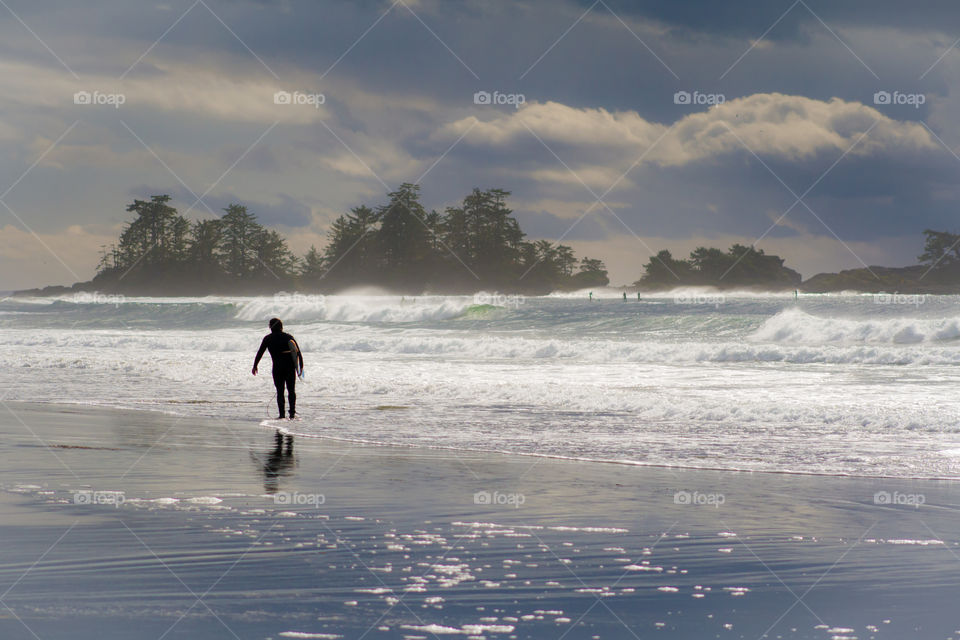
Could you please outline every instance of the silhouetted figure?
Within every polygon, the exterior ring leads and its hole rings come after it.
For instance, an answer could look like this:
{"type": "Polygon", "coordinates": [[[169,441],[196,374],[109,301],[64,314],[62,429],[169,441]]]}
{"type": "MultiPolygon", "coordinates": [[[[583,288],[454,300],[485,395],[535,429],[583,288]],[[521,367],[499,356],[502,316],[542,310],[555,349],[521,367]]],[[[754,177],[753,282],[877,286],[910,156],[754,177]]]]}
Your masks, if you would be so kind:
{"type": "Polygon", "coordinates": [[[296,403],[295,382],[297,374],[297,361],[302,372],[303,366],[303,358],[299,348],[294,339],[290,334],[283,332],[283,326],[281,320],[273,317],[268,323],[271,333],[264,337],[257,353],[252,371],[254,377],[258,372],[258,365],[265,351],[269,350],[273,364],[272,374],[277,393],[277,402],[279,413],[278,419],[284,419],[284,387],[286,387],[289,398],[289,416],[292,420],[296,414],[296,403]],[[292,348],[297,350],[295,362],[292,348]]]}
{"type": "Polygon", "coordinates": [[[278,491],[280,477],[287,475],[295,465],[293,453],[293,435],[284,436],[278,429],[275,435],[275,448],[267,454],[266,460],[262,463],[262,469],[264,476],[264,488],[266,493],[273,494],[278,491]]]}

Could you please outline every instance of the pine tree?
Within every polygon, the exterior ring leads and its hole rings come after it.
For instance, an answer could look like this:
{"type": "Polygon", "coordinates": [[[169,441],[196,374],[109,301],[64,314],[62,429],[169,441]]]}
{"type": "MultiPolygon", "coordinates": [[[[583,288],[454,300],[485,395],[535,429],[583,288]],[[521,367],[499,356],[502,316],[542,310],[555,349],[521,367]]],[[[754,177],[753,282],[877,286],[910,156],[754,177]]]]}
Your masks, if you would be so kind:
{"type": "Polygon", "coordinates": [[[245,279],[252,276],[256,268],[256,255],[255,244],[262,228],[256,221],[255,216],[247,211],[247,207],[236,204],[231,204],[223,210],[227,213],[220,219],[222,231],[218,253],[220,262],[225,271],[233,279],[245,279]]]}
{"type": "Polygon", "coordinates": [[[413,286],[422,288],[429,278],[428,268],[431,263],[431,234],[425,223],[426,212],[419,200],[419,186],[405,182],[397,191],[388,194],[389,203],[379,208],[378,213],[381,222],[377,234],[377,245],[381,252],[383,273],[387,283],[403,287],[413,286]]]}

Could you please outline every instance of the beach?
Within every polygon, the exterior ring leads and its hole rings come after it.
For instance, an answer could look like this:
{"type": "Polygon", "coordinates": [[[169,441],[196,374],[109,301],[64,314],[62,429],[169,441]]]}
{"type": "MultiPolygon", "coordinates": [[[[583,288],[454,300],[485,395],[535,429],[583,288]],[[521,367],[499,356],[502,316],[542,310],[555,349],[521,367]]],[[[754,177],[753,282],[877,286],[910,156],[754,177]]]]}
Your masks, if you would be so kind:
{"type": "Polygon", "coordinates": [[[953,482],[687,470],[351,443],[321,438],[287,437],[256,421],[221,420],[152,412],[7,402],[0,418],[5,465],[2,475],[1,633],[4,638],[422,638],[445,637],[528,638],[854,638],[950,638],[960,626],[952,609],[958,595],[958,490],[953,482]]]}
{"type": "Polygon", "coordinates": [[[0,216],[0,640],[960,640],[960,226],[958,217],[960,10],[946,1],[909,11],[895,3],[522,0],[67,2],[1,1],[0,216]]]}

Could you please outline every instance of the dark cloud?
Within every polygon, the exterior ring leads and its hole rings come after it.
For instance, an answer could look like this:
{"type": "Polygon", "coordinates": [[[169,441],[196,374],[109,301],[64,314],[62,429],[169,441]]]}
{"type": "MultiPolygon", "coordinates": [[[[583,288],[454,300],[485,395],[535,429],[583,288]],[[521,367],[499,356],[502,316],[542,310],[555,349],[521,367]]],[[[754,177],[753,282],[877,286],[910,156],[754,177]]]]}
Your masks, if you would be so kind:
{"type": "MultiPolygon", "coordinates": [[[[485,122],[516,112],[509,107],[480,107],[472,102],[476,90],[523,93],[528,103],[555,102],[576,109],[634,113],[648,123],[672,124],[707,107],[674,104],[677,90],[723,94],[726,100],[769,93],[862,103],[897,121],[925,122],[950,145],[960,144],[960,119],[953,94],[960,50],[942,56],[960,32],[960,13],[953,2],[935,0],[907,8],[901,1],[755,0],[735,3],[659,0],[529,0],[510,2],[421,0],[406,7],[382,0],[316,2],[207,0],[216,17],[199,3],[154,46],[193,1],[149,4],[102,0],[81,7],[66,0],[8,0],[11,8],[84,80],[94,75],[115,79],[136,63],[127,76],[175,96],[183,89],[182,69],[200,69],[215,92],[217,81],[248,82],[260,89],[316,90],[328,95],[322,120],[284,118],[261,143],[246,151],[274,118],[224,116],[207,107],[192,110],[132,101],[120,111],[71,111],[66,94],[30,105],[13,92],[30,74],[5,67],[1,82],[12,86],[0,111],[0,171],[14,181],[72,121],[83,122],[61,145],[74,147],[70,155],[53,152],[6,199],[33,226],[45,233],[77,224],[106,224],[123,219],[123,200],[170,192],[183,210],[195,201],[171,171],[199,195],[244,156],[205,200],[215,213],[234,201],[245,204],[265,224],[298,230],[312,223],[311,207],[329,213],[384,202],[386,190],[415,179],[437,161],[423,181],[424,204],[441,210],[460,201],[473,187],[509,189],[517,202],[592,202],[591,193],[568,174],[564,164],[585,175],[598,195],[645,150],[623,150],[579,140],[549,140],[549,151],[531,134],[500,146],[438,135],[451,123],[473,116],[485,122]],[[920,107],[872,104],[879,90],[920,93],[926,100],[920,107]],[[386,189],[353,158],[354,153],[390,185],[386,189]],[[121,118],[163,162],[159,162],[120,123],[121,118]],[[589,177],[590,168],[602,168],[612,176],[589,177]]],[[[759,237],[794,200],[778,176],[799,196],[839,158],[839,150],[786,157],[759,154],[774,175],[749,153],[744,149],[675,166],[641,163],[609,196],[617,214],[637,234],[667,238],[726,236],[759,237]]],[[[944,149],[891,149],[844,157],[804,198],[822,222],[800,204],[767,237],[788,240],[801,232],[862,242],[917,235],[924,228],[955,228],[960,162],[944,149]]],[[[69,73],[19,22],[0,22],[0,52],[5,64],[42,69],[73,82],[69,73]]],[[[534,205],[517,211],[525,230],[534,237],[561,237],[573,221],[567,214],[534,205]]],[[[565,239],[582,241],[613,240],[630,233],[607,212],[582,221],[565,239]]],[[[199,205],[190,216],[210,217],[199,205]]],[[[846,254],[837,263],[854,266],[846,254]]]]}
{"type": "MultiPolygon", "coordinates": [[[[881,27],[897,29],[934,30],[951,31],[960,27],[960,16],[955,3],[950,0],[929,0],[910,8],[899,0],[858,0],[838,2],[831,0],[749,0],[732,3],[712,2],[705,0],[687,0],[683,2],[668,0],[603,0],[607,7],[623,16],[656,20],[677,30],[712,35],[727,35],[756,38],[763,34],[774,40],[802,39],[805,26],[823,21],[833,28],[854,27],[881,27]]],[[[594,4],[594,0],[577,0],[577,4],[585,9],[594,4]]],[[[595,6],[596,12],[604,11],[604,4],[595,6]]]]}

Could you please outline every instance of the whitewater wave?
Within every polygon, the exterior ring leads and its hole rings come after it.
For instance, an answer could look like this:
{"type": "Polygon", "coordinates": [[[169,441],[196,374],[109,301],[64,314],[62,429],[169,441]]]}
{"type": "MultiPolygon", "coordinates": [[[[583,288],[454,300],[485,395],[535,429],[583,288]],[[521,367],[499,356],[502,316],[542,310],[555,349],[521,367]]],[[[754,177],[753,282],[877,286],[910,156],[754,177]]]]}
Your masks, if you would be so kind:
{"type": "Polygon", "coordinates": [[[820,317],[792,308],[780,312],[765,321],[761,327],[750,337],[751,341],[785,344],[822,345],[864,343],[868,344],[907,345],[926,343],[943,343],[955,341],[960,337],[960,317],[936,318],[905,317],[858,319],[834,317],[820,317]]]}
{"type": "MultiPolygon", "coordinates": [[[[26,313],[34,314],[40,325],[64,326],[84,328],[107,327],[132,329],[150,327],[162,329],[191,327],[216,329],[245,322],[265,322],[271,317],[302,323],[315,322],[393,324],[442,321],[462,316],[476,306],[476,296],[428,296],[406,297],[391,295],[368,295],[332,296],[284,293],[272,296],[250,297],[159,298],[145,297],[126,297],[119,295],[82,294],[47,298],[27,298],[4,302],[3,315],[12,317],[26,313]]],[[[484,298],[488,306],[504,307],[495,300],[484,298]]]]}
{"type": "Polygon", "coordinates": [[[248,300],[239,305],[236,315],[237,320],[260,321],[276,315],[285,320],[294,320],[304,322],[319,321],[354,323],[404,323],[450,319],[462,315],[474,302],[474,297],[419,297],[381,296],[333,296],[290,294],[280,294],[271,298],[257,298],[248,300]]]}
{"type": "MultiPolygon", "coordinates": [[[[768,327],[761,328],[750,340],[692,341],[619,340],[522,337],[483,332],[447,331],[440,333],[414,328],[380,328],[358,325],[305,324],[294,330],[306,356],[315,361],[330,356],[353,354],[357,357],[430,357],[445,361],[530,363],[607,364],[749,364],[753,363],[816,364],[940,365],[960,365],[960,345],[948,343],[858,343],[798,344],[758,340],[757,335],[772,330],[768,327]]],[[[118,353],[141,354],[154,352],[213,353],[244,353],[256,348],[263,331],[224,329],[199,332],[187,331],[76,330],[69,332],[50,329],[37,329],[30,332],[2,330],[0,338],[6,349],[0,349],[0,364],[5,362],[4,354],[17,357],[30,349],[43,349],[48,356],[32,365],[39,367],[61,367],[83,362],[96,353],[118,353]]]]}

